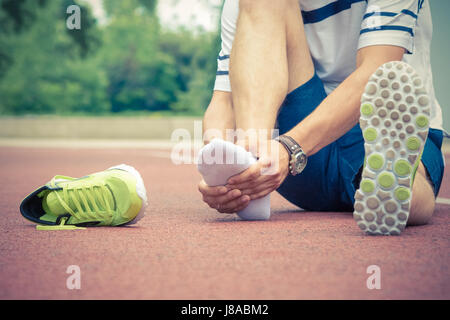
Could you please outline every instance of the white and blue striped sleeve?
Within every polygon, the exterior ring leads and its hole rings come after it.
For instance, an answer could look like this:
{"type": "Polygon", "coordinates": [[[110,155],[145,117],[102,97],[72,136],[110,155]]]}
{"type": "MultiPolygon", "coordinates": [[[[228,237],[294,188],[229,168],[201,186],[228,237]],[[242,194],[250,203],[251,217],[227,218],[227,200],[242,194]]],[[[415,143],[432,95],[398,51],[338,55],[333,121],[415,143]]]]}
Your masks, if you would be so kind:
{"type": "Polygon", "coordinates": [[[392,45],[402,47],[409,53],[413,53],[414,49],[414,34],[417,23],[417,20],[420,8],[424,0],[369,0],[365,14],[361,26],[358,49],[369,46],[376,45],[392,45]]]}
{"type": "Polygon", "coordinates": [[[229,77],[229,67],[230,55],[236,29],[237,20],[239,12],[239,1],[233,0],[225,0],[221,18],[221,50],[217,59],[218,68],[217,69],[214,90],[231,92],[231,87],[229,77]]]}

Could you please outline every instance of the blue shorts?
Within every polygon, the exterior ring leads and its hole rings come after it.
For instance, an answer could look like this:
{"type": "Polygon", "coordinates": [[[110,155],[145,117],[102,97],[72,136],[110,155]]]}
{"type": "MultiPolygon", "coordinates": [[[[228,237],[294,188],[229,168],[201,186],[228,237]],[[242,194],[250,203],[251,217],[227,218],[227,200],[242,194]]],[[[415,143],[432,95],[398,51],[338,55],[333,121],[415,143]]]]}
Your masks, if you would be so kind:
{"type": "MultiPolygon", "coordinates": [[[[290,202],[306,210],[317,211],[353,211],[354,195],[359,185],[364,158],[364,142],[359,123],[339,139],[325,147],[315,154],[309,157],[307,166],[302,173],[296,176],[289,175],[277,191],[290,202]]],[[[277,120],[280,135],[286,133],[310,114],[327,96],[321,79],[315,74],[310,80],[287,95],[280,110],[277,120]]],[[[444,171],[444,162],[441,150],[443,135],[442,130],[430,129],[426,143],[423,151],[422,160],[434,189],[435,195],[438,195],[444,171]]]]}

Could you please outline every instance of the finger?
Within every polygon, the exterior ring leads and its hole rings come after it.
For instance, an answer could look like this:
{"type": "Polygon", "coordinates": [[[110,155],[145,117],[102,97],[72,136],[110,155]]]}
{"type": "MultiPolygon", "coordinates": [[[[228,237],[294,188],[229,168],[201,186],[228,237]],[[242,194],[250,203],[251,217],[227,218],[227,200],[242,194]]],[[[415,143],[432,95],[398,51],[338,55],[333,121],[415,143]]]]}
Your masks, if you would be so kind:
{"type": "Polygon", "coordinates": [[[264,180],[270,179],[270,176],[276,175],[278,171],[272,169],[275,167],[273,162],[271,158],[265,157],[259,159],[255,164],[250,167],[245,171],[237,175],[230,178],[227,183],[233,187],[241,188],[241,183],[251,183],[252,180],[258,179],[262,176],[269,177],[258,181],[259,182],[266,181],[264,180]]]}
{"type": "Polygon", "coordinates": [[[253,188],[258,185],[268,183],[266,182],[272,181],[277,178],[273,176],[269,176],[263,175],[255,179],[250,181],[246,181],[242,183],[238,184],[227,184],[226,187],[230,189],[235,189],[244,190],[253,188]]]}
{"type": "Polygon", "coordinates": [[[235,207],[235,211],[236,213],[242,210],[243,210],[249,205],[250,201],[247,202],[240,206],[236,208],[235,207]]]}
{"type": "Polygon", "coordinates": [[[226,194],[222,196],[204,196],[203,200],[209,204],[210,203],[217,206],[219,203],[219,205],[223,205],[241,196],[242,195],[240,190],[234,189],[235,190],[231,190],[226,194]]]}
{"type": "Polygon", "coordinates": [[[277,188],[269,188],[264,190],[263,190],[255,194],[252,194],[250,197],[251,200],[255,200],[263,197],[267,195],[276,189],[277,188]]]}
{"type": "Polygon", "coordinates": [[[243,172],[228,179],[227,183],[231,185],[237,185],[258,178],[260,175],[260,167],[258,162],[251,166],[243,172]]]}
{"type": "Polygon", "coordinates": [[[204,201],[209,207],[213,209],[217,209],[217,205],[215,203],[208,201],[204,200],[204,201]]]}
{"type": "Polygon", "coordinates": [[[212,187],[208,186],[204,180],[203,180],[199,182],[198,189],[203,195],[210,196],[219,196],[224,194],[228,192],[228,189],[224,186],[218,186],[212,187]]]}
{"type": "Polygon", "coordinates": [[[241,210],[247,206],[250,201],[250,199],[248,196],[244,196],[248,198],[246,198],[234,200],[233,202],[228,204],[228,206],[219,208],[218,211],[222,213],[235,213],[241,210]]]}
{"type": "Polygon", "coordinates": [[[239,211],[239,210],[243,205],[244,207],[249,204],[250,198],[248,195],[244,195],[246,196],[242,196],[237,199],[231,201],[219,208],[218,211],[224,213],[233,213],[239,211]]]}
{"type": "Polygon", "coordinates": [[[269,190],[271,191],[275,190],[278,186],[278,185],[277,181],[270,181],[263,184],[255,186],[255,187],[248,189],[241,190],[243,196],[244,195],[248,195],[250,196],[255,195],[265,190],[269,190]]]}

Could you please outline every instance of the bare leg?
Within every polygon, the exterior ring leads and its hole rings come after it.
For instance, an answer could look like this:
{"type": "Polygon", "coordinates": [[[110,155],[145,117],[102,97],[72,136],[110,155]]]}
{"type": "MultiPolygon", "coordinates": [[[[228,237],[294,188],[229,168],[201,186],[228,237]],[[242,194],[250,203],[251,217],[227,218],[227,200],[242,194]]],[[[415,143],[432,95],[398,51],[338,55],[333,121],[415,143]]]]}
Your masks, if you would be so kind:
{"type": "Polygon", "coordinates": [[[207,144],[215,138],[226,139],[227,135],[227,130],[235,130],[235,121],[230,92],[214,91],[211,101],[205,113],[203,120],[203,133],[204,143],[207,144]]]}
{"type": "Polygon", "coordinates": [[[407,222],[408,225],[420,225],[427,224],[431,218],[434,211],[435,205],[435,198],[432,187],[426,176],[425,168],[422,163],[420,163],[416,175],[413,186],[413,191],[412,196],[410,213],[409,218],[407,222]]]}
{"type": "Polygon", "coordinates": [[[287,93],[309,80],[314,72],[314,68],[305,36],[302,18],[297,0],[282,0],[278,1],[266,0],[251,1],[247,0],[240,0],[240,12],[237,24],[237,28],[230,60],[230,76],[232,91],[232,99],[236,124],[236,129],[266,129],[270,132],[274,127],[278,111],[287,93]]]}

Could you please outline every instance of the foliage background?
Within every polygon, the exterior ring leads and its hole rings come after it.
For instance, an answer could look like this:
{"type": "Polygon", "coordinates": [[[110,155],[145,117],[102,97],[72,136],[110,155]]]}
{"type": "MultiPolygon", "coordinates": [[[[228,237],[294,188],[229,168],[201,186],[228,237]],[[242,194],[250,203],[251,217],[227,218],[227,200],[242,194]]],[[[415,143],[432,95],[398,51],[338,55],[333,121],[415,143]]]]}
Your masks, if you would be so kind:
{"type": "MultiPolygon", "coordinates": [[[[150,113],[164,115],[180,114],[200,116],[208,104],[215,76],[216,58],[220,46],[219,27],[213,32],[180,28],[173,31],[164,27],[158,17],[156,8],[158,0],[103,0],[107,23],[99,23],[85,4],[87,0],[0,0],[0,115],[48,114],[71,115],[75,114],[90,115],[118,114],[123,115],[145,114],[150,113]],[[82,29],[70,31],[66,27],[66,8],[72,4],[80,5],[82,12],[82,29]]],[[[450,0],[430,0],[434,28],[431,55],[435,91],[444,113],[444,127],[450,130],[450,115],[447,105],[450,100],[450,92],[447,79],[450,72],[450,65],[448,61],[450,20],[446,17],[450,7],[450,0]]],[[[208,0],[191,0],[195,2],[208,2],[208,0]]]]}
{"type": "Polygon", "coordinates": [[[194,31],[181,28],[171,30],[163,29],[156,13],[157,0],[107,0],[103,2],[107,23],[100,25],[84,2],[69,0],[0,0],[0,115],[47,114],[94,114],[155,112],[200,115],[206,107],[211,95],[216,69],[216,57],[219,50],[220,40],[218,32],[194,31]],[[75,4],[81,7],[81,30],[69,30],[66,26],[66,7],[75,4]]]}

